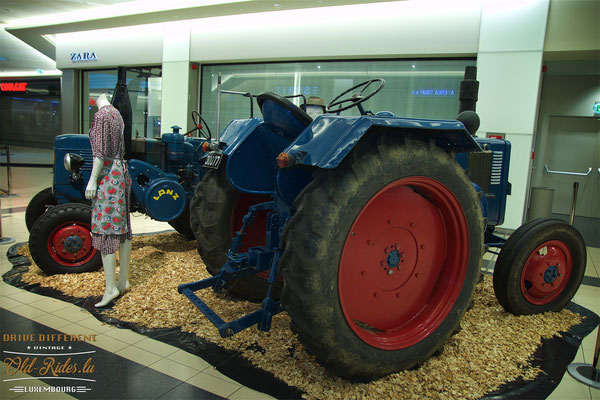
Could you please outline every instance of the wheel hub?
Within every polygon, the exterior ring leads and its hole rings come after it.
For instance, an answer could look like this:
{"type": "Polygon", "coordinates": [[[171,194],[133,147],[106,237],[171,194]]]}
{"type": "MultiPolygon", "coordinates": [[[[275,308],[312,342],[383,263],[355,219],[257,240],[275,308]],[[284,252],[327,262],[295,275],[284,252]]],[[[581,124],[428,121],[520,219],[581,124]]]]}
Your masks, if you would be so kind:
{"type": "Polygon", "coordinates": [[[559,272],[559,270],[557,266],[553,265],[549,267],[545,270],[544,277],[544,281],[549,284],[554,282],[558,276],[559,272]]]}
{"type": "Polygon", "coordinates": [[[56,228],[50,235],[48,242],[48,248],[51,255],[54,259],[64,265],[79,265],[92,257],[94,253],[91,241],[90,231],[88,227],[78,224],[69,223],[56,228]]]}
{"type": "Polygon", "coordinates": [[[66,238],[63,244],[67,252],[74,253],[76,253],[82,248],[83,244],[83,240],[81,237],[73,235],[66,238]]]}
{"type": "Polygon", "coordinates": [[[403,258],[404,254],[399,252],[399,251],[394,249],[388,253],[387,259],[386,261],[388,268],[392,269],[397,267],[401,260],[403,261],[403,258]]]}

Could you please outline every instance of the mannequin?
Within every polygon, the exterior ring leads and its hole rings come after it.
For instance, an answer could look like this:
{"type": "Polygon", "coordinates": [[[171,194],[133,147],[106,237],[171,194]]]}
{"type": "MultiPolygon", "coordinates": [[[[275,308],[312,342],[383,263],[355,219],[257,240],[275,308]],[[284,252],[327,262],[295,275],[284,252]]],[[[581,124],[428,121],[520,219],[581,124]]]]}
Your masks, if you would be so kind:
{"type": "Polygon", "coordinates": [[[105,274],[105,291],[102,299],[94,307],[103,307],[129,289],[130,284],[128,279],[132,237],[129,213],[129,199],[131,183],[127,168],[127,164],[123,157],[124,151],[123,132],[124,122],[118,111],[110,104],[104,92],[96,100],[98,110],[94,116],[94,121],[89,133],[94,157],[90,179],[85,191],[85,197],[92,200],[92,245],[100,251],[105,274]],[[118,247],[120,254],[120,270],[118,280],[116,280],[116,251],[118,247]]]}

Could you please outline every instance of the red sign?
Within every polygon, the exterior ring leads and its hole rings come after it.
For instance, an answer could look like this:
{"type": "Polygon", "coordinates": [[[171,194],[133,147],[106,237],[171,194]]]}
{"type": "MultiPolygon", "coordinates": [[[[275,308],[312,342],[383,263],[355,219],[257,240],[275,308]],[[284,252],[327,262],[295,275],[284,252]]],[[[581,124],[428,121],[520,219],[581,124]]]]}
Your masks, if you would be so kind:
{"type": "Polygon", "coordinates": [[[7,91],[22,92],[26,91],[26,88],[28,84],[27,82],[12,82],[8,83],[0,83],[0,90],[3,91],[7,91]]]}

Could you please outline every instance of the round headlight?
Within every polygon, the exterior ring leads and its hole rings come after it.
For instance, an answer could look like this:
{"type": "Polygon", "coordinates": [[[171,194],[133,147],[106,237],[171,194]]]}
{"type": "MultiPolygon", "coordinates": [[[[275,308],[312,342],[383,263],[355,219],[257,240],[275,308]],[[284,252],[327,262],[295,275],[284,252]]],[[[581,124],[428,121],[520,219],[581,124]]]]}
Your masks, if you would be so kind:
{"type": "Polygon", "coordinates": [[[68,153],[64,156],[64,166],[67,171],[71,171],[71,155],[72,154],[68,153]]]}

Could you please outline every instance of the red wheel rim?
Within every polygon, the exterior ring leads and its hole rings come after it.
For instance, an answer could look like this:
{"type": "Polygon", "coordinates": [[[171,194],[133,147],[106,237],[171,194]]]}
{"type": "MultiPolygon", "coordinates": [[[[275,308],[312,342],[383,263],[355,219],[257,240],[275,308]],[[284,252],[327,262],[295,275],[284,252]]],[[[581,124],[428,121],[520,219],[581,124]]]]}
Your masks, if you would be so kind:
{"type": "Polygon", "coordinates": [[[54,261],[62,265],[68,267],[76,267],[84,264],[88,262],[95,256],[97,251],[92,245],[92,241],[89,224],[78,221],[70,221],[59,225],[52,230],[48,238],[47,244],[48,252],[54,261]]]}
{"type": "Polygon", "coordinates": [[[459,201],[448,188],[436,180],[425,177],[411,177],[398,180],[388,185],[375,194],[358,214],[346,239],[341,257],[338,278],[339,298],[345,318],[352,329],[363,341],[374,347],[389,350],[406,348],[422,341],[439,327],[451,311],[461,291],[468,267],[469,255],[469,238],[467,221],[459,201]]]}
{"type": "Polygon", "coordinates": [[[526,300],[532,304],[537,305],[545,305],[557,298],[562,293],[569,281],[572,271],[573,266],[572,255],[569,247],[563,242],[555,240],[545,242],[536,248],[530,255],[525,263],[521,275],[520,284],[522,293],[526,300]]]}
{"type": "MultiPolygon", "coordinates": [[[[238,253],[245,252],[251,247],[266,245],[266,228],[268,211],[264,210],[255,214],[255,219],[246,229],[246,235],[244,236],[241,244],[237,250],[238,253]]],[[[243,222],[243,218],[248,212],[250,206],[261,203],[271,201],[271,197],[258,195],[240,194],[237,199],[234,205],[230,221],[230,233],[231,237],[235,237],[236,232],[241,229],[243,222]]],[[[268,280],[269,271],[262,271],[256,275],[268,280]]]]}

